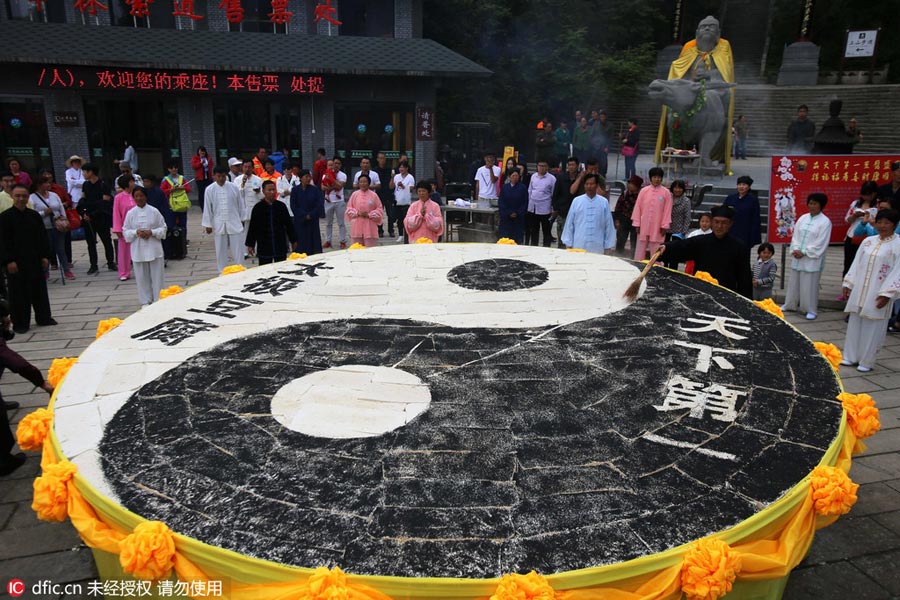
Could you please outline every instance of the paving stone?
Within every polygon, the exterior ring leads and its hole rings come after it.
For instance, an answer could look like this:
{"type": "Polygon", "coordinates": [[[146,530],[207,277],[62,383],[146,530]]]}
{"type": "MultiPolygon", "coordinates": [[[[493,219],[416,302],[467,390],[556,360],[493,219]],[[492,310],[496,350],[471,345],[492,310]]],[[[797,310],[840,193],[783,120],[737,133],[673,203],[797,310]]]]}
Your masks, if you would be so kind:
{"type": "Polygon", "coordinates": [[[900,455],[894,454],[884,454],[873,456],[863,455],[854,458],[854,466],[857,462],[860,464],[873,469],[888,476],[883,479],[896,479],[900,478],[900,455]]]}
{"type": "Polygon", "coordinates": [[[871,381],[870,377],[866,376],[862,376],[844,380],[844,387],[846,391],[855,394],[866,393],[870,394],[875,391],[879,391],[884,389],[883,387],[871,381]]]}
{"type": "Polygon", "coordinates": [[[858,499],[857,503],[854,505],[850,514],[854,517],[890,512],[900,508],[900,492],[884,482],[866,484],[860,485],[857,495],[858,499]]]}
{"type": "Polygon", "coordinates": [[[0,531],[2,531],[7,525],[16,509],[17,503],[9,503],[7,504],[0,504],[0,531]]]}
{"type": "MultiPolygon", "coordinates": [[[[900,451],[900,428],[897,428],[896,423],[891,424],[895,426],[890,429],[883,429],[870,438],[865,440],[868,449],[865,456],[870,456],[888,453],[895,453],[900,451]]],[[[884,422],[883,412],[882,414],[882,422],[884,422]]],[[[896,421],[895,417],[892,421],[896,421]]]]}
{"type": "Polygon", "coordinates": [[[874,581],[888,590],[893,597],[900,597],[900,571],[897,567],[900,562],[900,548],[885,553],[860,557],[852,560],[852,564],[866,574],[874,581]]]}
{"type": "Polygon", "coordinates": [[[32,477],[17,479],[12,479],[8,477],[0,480],[3,484],[0,487],[0,503],[18,502],[26,500],[30,502],[33,495],[32,477]]]}
{"type": "Polygon", "coordinates": [[[900,536],[886,528],[870,517],[859,517],[841,518],[832,525],[816,532],[816,540],[823,543],[814,544],[802,565],[812,565],[836,561],[872,553],[881,552],[900,547],[900,536]]]}
{"type": "Polygon", "coordinates": [[[37,555],[62,550],[68,550],[82,545],[81,540],[72,526],[67,523],[42,523],[27,530],[27,535],[23,535],[21,529],[0,531],[0,560],[37,555]]]}
{"type": "Polygon", "coordinates": [[[57,584],[61,584],[97,578],[97,572],[93,562],[91,551],[86,547],[82,546],[71,550],[21,557],[0,561],[0,572],[7,576],[21,579],[28,584],[39,581],[49,580],[57,584]]]}
{"type": "Polygon", "coordinates": [[[890,592],[875,582],[861,570],[847,561],[797,569],[790,576],[783,598],[787,600],[835,600],[851,598],[855,600],[885,600],[891,597],[890,592]]]}

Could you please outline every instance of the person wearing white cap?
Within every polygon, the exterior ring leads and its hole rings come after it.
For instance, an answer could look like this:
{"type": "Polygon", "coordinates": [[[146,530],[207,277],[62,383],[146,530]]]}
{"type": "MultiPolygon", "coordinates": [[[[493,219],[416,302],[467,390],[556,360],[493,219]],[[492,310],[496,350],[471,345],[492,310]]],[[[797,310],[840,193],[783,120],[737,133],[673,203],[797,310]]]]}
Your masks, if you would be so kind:
{"type": "Polygon", "coordinates": [[[242,175],[242,161],[235,157],[229,158],[227,163],[229,168],[228,179],[231,182],[235,182],[237,178],[242,175]]]}
{"type": "Polygon", "coordinates": [[[77,206],[83,194],[82,189],[85,180],[82,169],[83,158],[77,155],[72,155],[66,162],[67,169],[65,173],[65,177],[67,185],[67,190],[75,207],[77,206]]]}

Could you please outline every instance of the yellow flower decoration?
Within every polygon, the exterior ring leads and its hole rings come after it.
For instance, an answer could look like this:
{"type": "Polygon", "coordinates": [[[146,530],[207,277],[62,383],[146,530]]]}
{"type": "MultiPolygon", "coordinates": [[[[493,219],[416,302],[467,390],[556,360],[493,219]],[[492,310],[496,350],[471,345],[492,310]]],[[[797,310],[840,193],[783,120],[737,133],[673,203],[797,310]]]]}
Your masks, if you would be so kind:
{"type": "Polygon", "coordinates": [[[117,318],[111,318],[109,319],[102,320],[98,322],[98,324],[95,339],[98,339],[111,330],[120,325],[123,321],[117,318]]]}
{"type": "Polygon", "coordinates": [[[33,498],[32,507],[40,520],[52,522],[62,522],[67,516],[68,490],[68,483],[77,471],[77,467],[66,459],[57,463],[51,464],[45,467],[42,475],[33,481],[33,498]]]}
{"type": "Polygon", "coordinates": [[[53,417],[53,412],[47,409],[40,408],[25,416],[19,423],[17,429],[17,443],[22,450],[31,451],[37,451],[41,449],[49,431],[53,417]]]}
{"type": "Polygon", "coordinates": [[[173,534],[165,524],[159,521],[147,521],[138,525],[133,532],[120,542],[120,563],[125,573],[129,573],[138,579],[149,580],[156,580],[168,578],[174,566],[175,546],[173,534]]]}
{"type": "Polygon", "coordinates": [[[496,243],[496,244],[501,245],[517,245],[517,244],[514,239],[503,237],[505,238],[500,238],[496,243]]]}
{"type": "Polygon", "coordinates": [[[346,576],[338,566],[331,570],[326,567],[318,567],[307,581],[307,586],[300,595],[300,600],[348,600],[351,598],[350,593],[350,588],[346,576]]]}
{"type": "Polygon", "coordinates": [[[819,466],[813,470],[810,477],[812,497],[816,513],[823,516],[838,516],[848,513],[857,500],[857,492],[859,485],[854,483],[841,469],[827,466],[819,466]]]}
{"type": "Polygon", "coordinates": [[[415,243],[418,244],[433,244],[432,240],[426,237],[421,237],[417,239],[415,243]]]}
{"type": "Polygon", "coordinates": [[[852,394],[844,392],[837,396],[847,414],[847,422],[851,430],[858,439],[864,439],[872,436],[881,429],[879,408],[876,408],[874,399],[868,394],[852,394]]]}
{"type": "Polygon", "coordinates": [[[47,380],[55,389],[60,383],[71,368],[77,361],[77,357],[69,357],[67,358],[63,358],[53,359],[50,367],[48,371],[47,380]]]}
{"type": "Polygon", "coordinates": [[[838,369],[840,364],[843,359],[841,351],[833,344],[821,342],[814,342],[814,346],[827,360],[835,370],[838,369]]]}
{"type": "Polygon", "coordinates": [[[231,274],[245,271],[247,269],[243,265],[237,264],[227,265],[222,271],[221,274],[222,276],[231,274]]]}
{"type": "Polygon", "coordinates": [[[305,253],[299,253],[293,252],[286,258],[289,260],[297,260],[306,258],[309,256],[305,253]]]}
{"type": "Polygon", "coordinates": [[[554,600],[555,592],[544,576],[532,571],[526,575],[514,574],[504,575],[490,600],[554,600]]]}
{"type": "Polygon", "coordinates": [[[586,253],[586,251],[585,249],[573,248],[567,248],[568,253],[569,252],[578,253],[586,253]]]}
{"type": "Polygon", "coordinates": [[[681,572],[681,578],[682,588],[688,600],[716,600],[731,591],[733,584],[743,565],[739,554],[734,551],[723,541],[717,538],[706,538],[698,541],[684,556],[681,572]]]}
{"type": "Polygon", "coordinates": [[[350,246],[349,246],[348,250],[356,250],[365,249],[366,247],[365,245],[358,243],[354,243],[350,246]]]}
{"type": "Polygon", "coordinates": [[[784,313],[775,301],[770,298],[768,298],[761,301],[754,301],[754,304],[760,308],[777,316],[780,318],[784,319],[784,313]]]}
{"type": "Polygon", "coordinates": [[[175,285],[173,285],[161,290],[159,295],[160,299],[163,299],[175,295],[182,293],[184,291],[182,287],[175,285]]]}
{"type": "Polygon", "coordinates": [[[719,284],[718,280],[710,275],[710,273],[703,271],[697,271],[694,276],[694,277],[710,283],[715,285],[719,284]]]}

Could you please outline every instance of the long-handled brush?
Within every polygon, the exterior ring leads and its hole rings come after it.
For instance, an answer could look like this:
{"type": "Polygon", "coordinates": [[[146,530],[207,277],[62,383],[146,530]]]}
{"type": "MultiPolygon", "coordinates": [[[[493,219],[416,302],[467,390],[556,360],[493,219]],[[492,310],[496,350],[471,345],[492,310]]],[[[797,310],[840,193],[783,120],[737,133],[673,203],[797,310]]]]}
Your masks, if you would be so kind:
{"type": "Polygon", "coordinates": [[[640,289],[641,283],[663,252],[663,247],[660,247],[651,257],[647,264],[639,275],[629,286],[623,295],[630,303],[637,299],[640,289]]]}

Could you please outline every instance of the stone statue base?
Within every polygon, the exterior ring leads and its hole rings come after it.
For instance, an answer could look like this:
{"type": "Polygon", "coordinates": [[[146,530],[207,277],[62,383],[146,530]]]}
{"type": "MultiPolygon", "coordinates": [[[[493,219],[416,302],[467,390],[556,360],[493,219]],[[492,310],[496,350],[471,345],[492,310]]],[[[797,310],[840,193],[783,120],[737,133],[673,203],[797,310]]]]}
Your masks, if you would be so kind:
{"type": "Polygon", "coordinates": [[[819,68],[818,64],[820,48],[811,42],[801,41],[789,45],[785,49],[782,62],[777,81],[778,86],[813,86],[817,84],[819,68]]]}

